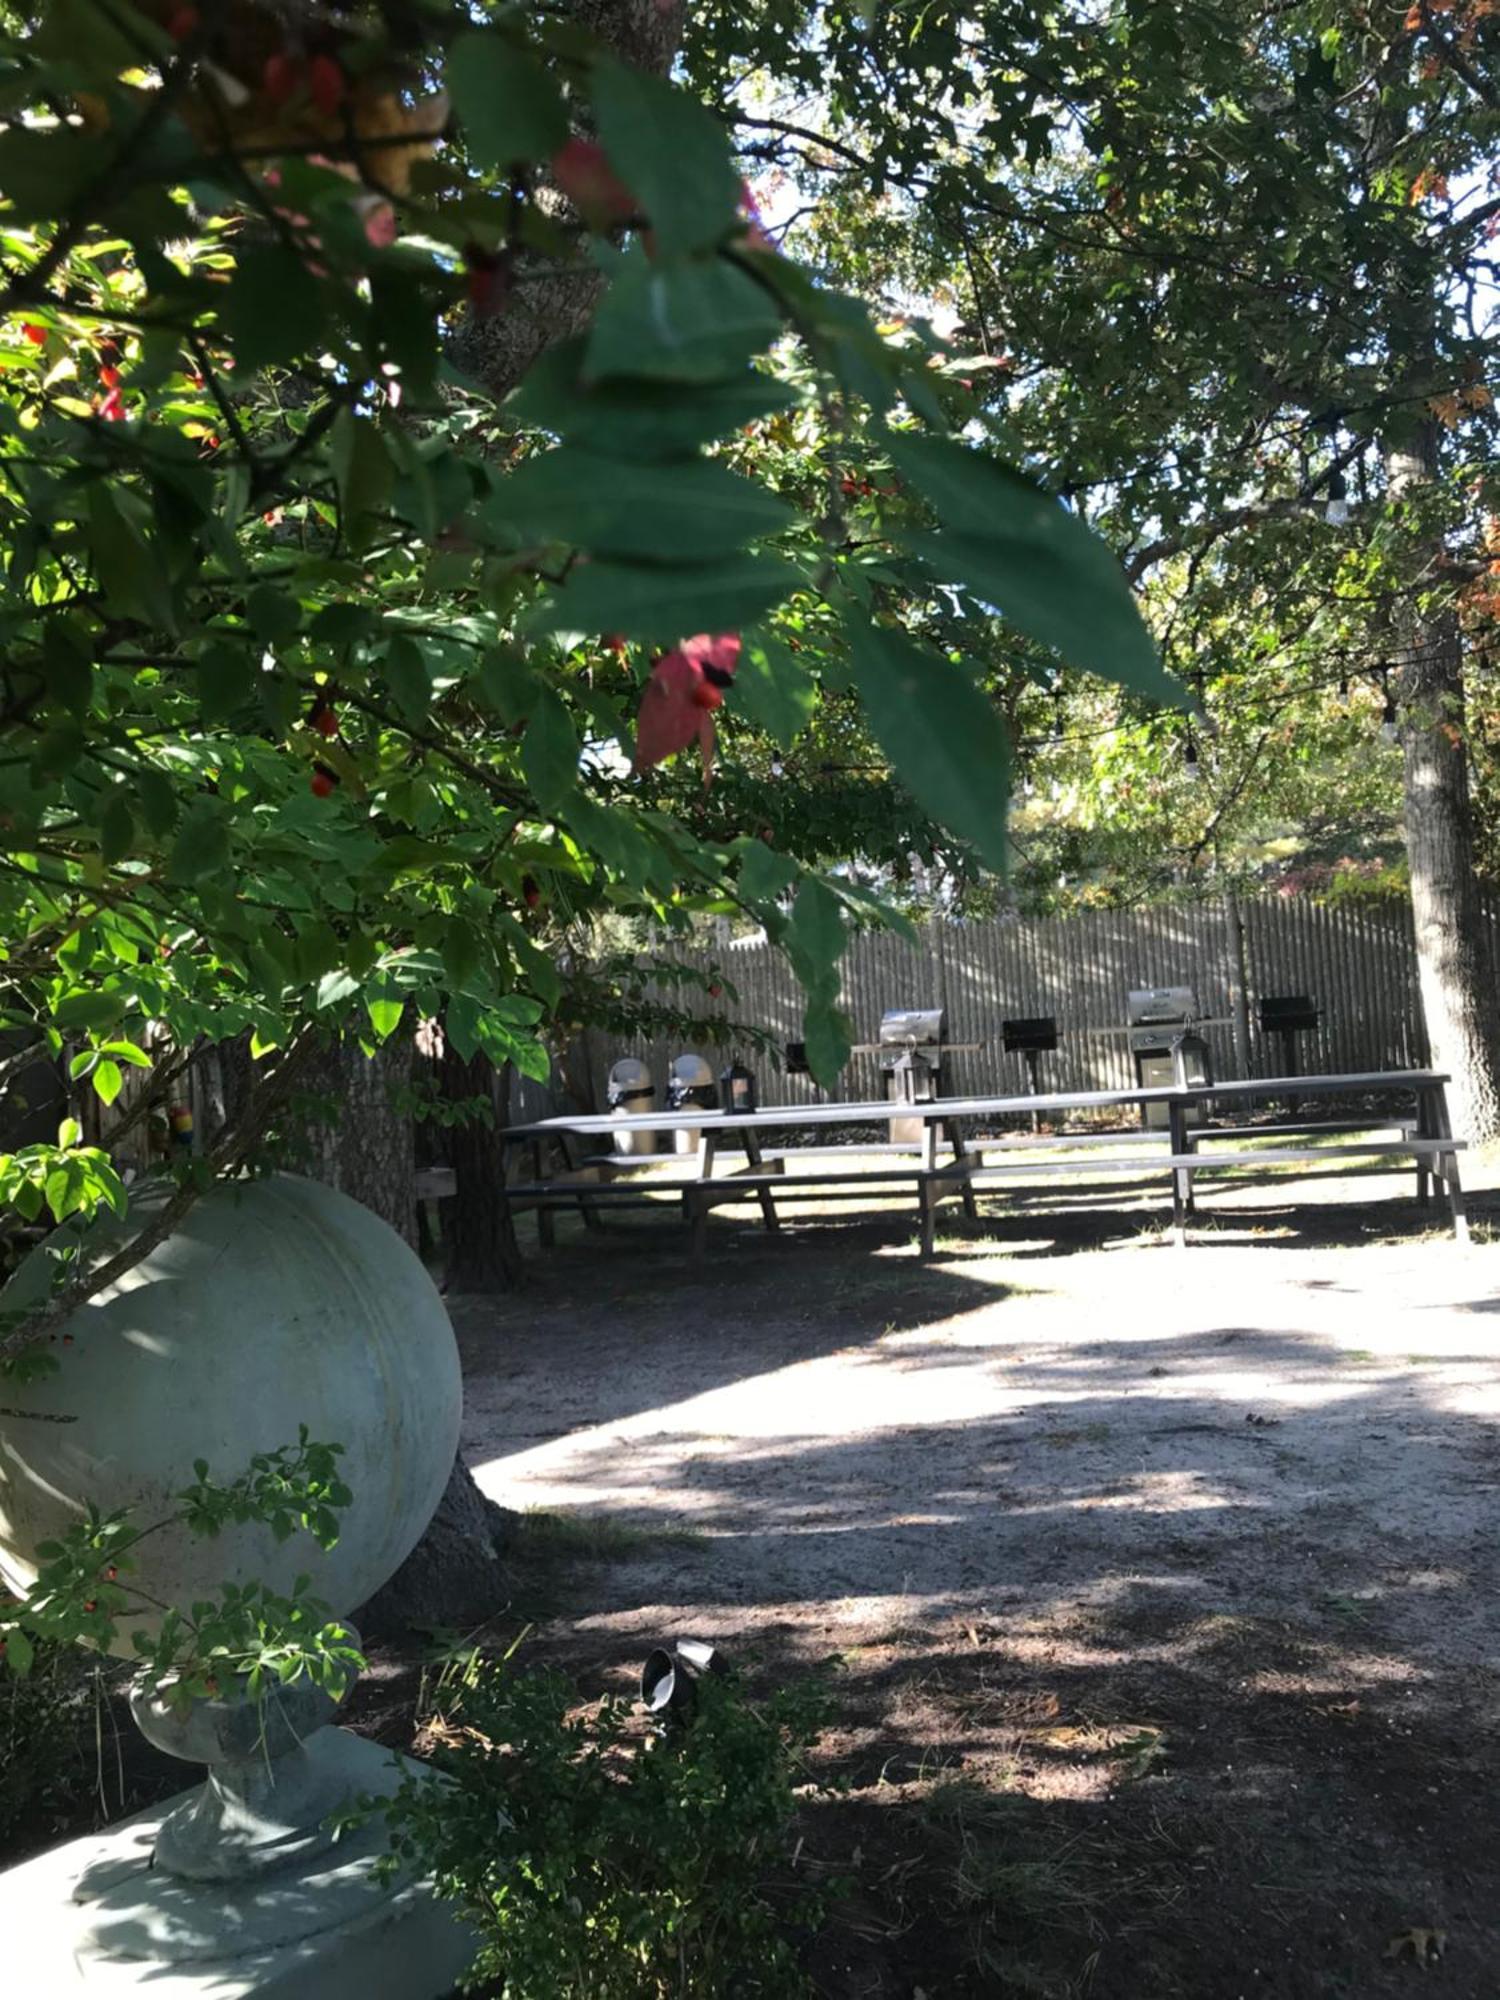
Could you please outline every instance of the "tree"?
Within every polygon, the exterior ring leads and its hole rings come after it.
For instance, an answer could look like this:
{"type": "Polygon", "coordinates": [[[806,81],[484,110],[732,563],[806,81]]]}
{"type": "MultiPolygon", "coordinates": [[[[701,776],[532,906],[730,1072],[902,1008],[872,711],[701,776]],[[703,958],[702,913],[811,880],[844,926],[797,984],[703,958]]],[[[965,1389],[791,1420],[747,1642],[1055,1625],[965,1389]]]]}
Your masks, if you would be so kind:
{"type": "Polygon", "coordinates": [[[1496,512],[1493,400],[1483,377],[1494,324],[1492,235],[1500,204],[1490,171],[1500,109],[1494,85],[1496,21],[1486,6],[1296,4],[1271,11],[1136,3],[1020,19],[1008,5],[977,3],[957,12],[877,23],[867,45],[807,44],[785,16],[700,19],[688,47],[701,88],[712,91],[729,55],[761,82],[763,108],[740,112],[741,92],[720,91],[748,151],[795,176],[813,210],[796,235],[833,275],[945,302],[985,364],[972,370],[986,404],[1128,555],[1136,579],[1185,557],[1168,622],[1190,664],[1199,592],[1275,589],[1286,637],[1311,600],[1340,616],[1355,672],[1387,669],[1405,750],[1405,821],[1428,1021],[1436,1058],[1454,1071],[1459,1115],[1476,1138],[1500,1125],[1500,1005],[1476,953],[1469,733],[1458,631],[1482,631],[1493,560],[1485,524],[1496,512]],[[814,111],[789,112],[777,85],[809,84],[811,60],[825,79],[814,111]]]}
{"type": "Polygon", "coordinates": [[[0,884],[6,1025],[39,1040],[97,1100],[148,1117],[206,1048],[244,1041],[252,1057],[236,1113],[130,1248],[91,1264],[74,1225],[128,1197],[111,1159],[68,1123],[56,1141],[0,1157],[0,1195],[24,1223],[54,1222],[52,1295],[12,1309],[0,1341],[5,1366],[45,1366],[40,1335],[158,1240],[211,1179],[275,1158],[332,1045],[374,1053],[439,1015],[454,1054],[545,1075],[548,1026],[620,1004],[557,964],[557,924],[606,913],[667,928],[705,910],[742,907],[785,942],[806,987],[809,1058],[828,1077],[848,1052],[836,970],[850,923],[882,916],[870,893],[728,824],[697,826],[643,770],[678,744],[710,759],[716,713],[803,700],[792,643],[809,628],[918,806],[996,865],[1004,859],[1003,729],[957,649],[923,642],[925,610],[939,600],[983,641],[1001,598],[1022,630],[1151,697],[1174,695],[1108,550],[985,440],[964,441],[974,405],[948,382],[941,346],[916,327],[882,331],[857,298],[813,282],[757,232],[721,125],[688,94],[622,62],[578,23],[435,4],[351,8],[63,0],[6,12],[0,500],[6,663],[0,674],[0,884]],[[545,350],[505,401],[444,356],[458,320],[505,347],[532,281],[579,290],[578,332],[545,350]],[[797,410],[816,411],[831,462],[802,506],[728,464],[717,442],[797,410]],[[841,481],[882,466],[881,519],[851,535],[841,481]],[[656,702],[653,743],[630,745],[640,704],[656,702]]]}

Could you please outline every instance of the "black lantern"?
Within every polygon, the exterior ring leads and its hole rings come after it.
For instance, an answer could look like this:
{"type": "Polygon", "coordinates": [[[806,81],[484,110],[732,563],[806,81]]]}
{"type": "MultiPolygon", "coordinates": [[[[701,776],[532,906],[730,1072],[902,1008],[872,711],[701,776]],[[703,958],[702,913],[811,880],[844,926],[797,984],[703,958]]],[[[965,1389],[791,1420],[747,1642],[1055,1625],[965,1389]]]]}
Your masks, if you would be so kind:
{"type": "Polygon", "coordinates": [[[756,1081],[753,1071],[736,1059],[724,1069],[719,1079],[722,1105],[729,1114],[750,1114],[757,1110],[756,1081]]]}

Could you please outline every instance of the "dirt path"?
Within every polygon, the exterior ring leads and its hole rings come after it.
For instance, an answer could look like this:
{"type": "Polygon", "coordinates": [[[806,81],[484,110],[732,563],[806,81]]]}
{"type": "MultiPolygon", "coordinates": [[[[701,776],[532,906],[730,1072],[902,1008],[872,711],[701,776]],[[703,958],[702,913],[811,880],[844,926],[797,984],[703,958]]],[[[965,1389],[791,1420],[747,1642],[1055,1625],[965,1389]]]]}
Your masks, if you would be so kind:
{"type": "Polygon", "coordinates": [[[827,1753],[853,1789],[815,1814],[810,1845],[860,1884],[823,1946],[819,1978],[829,1994],[1305,1995],[1399,1993],[1422,1979],[1406,1929],[1447,1933],[1434,1991],[1489,2000],[1500,1993],[1500,1562],[1494,1534],[1500,1485],[1500,1258],[1429,1235],[1410,1203],[1345,1209],[1348,1182],[1296,1190],[1321,1202],[1292,1221],[1288,1186],[1215,1196],[1215,1239],[1181,1256],[1138,1214],[1074,1198],[1012,1209],[921,1267],[900,1225],[818,1227],[769,1243],[728,1221],[706,1268],[691,1270],[675,1230],[655,1225],[564,1241],[501,1308],[454,1300],[469,1376],[466,1450],[482,1486],[505,1505],[598,1515],[645,1532],[603,1562],[568,1567],[542,1645],[588,1678],[625,1670],[663,1633],[703,1632],[772,1673],[835,1655],[841,1726],[827,1753]]]}

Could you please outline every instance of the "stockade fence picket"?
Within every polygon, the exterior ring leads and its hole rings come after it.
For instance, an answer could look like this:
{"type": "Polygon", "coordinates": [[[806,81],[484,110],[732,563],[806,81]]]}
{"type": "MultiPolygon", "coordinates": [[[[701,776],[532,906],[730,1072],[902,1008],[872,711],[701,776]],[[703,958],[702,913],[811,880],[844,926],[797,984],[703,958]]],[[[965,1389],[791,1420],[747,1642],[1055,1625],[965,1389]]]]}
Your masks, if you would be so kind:
{"type": "MultiPolygon", "coordinates": [[[[842,1007],[852,1020],[856,1042],[873,1040],[887,1008],[943,1007],[948,1041],[981,1045],[945,1059],[944,1094],[1004,1094],[1028,1089],[1022,1057],[1003,1053],[1001,1022],[1051,1014],[1058,1024],[1059,1048],[1041,1058],[1040,1087],[1069,1091],[1121,1087],[1134,1080],[1124,1024],[1129,989],[1184,984],[1195,990],[1217,1077],[1272,1076],[1285,1072],[1281,1040],[1259,1031],[1258,1002],[1264,997],[1306,993],[1318,1004],[1320,1025],[1297,1041],[1297,1068],[1304,1073],[1356,1072],[1419,1066],[1427,1060],[1410,904],[1404,898],[1321,905],[1298,899],[1266,897],[1030,919],[932,920],[920,927],[915,946],[890,932],[862,931],[852,938],[842,965],[842,1007]]],[[[769,1032],[780,1046],[801,1036],[802,997],[784,954],[764,940],[727,940],[710,951],[664,947],[656,957],[696,967],[726,990],[703,1009],[725,1023],[721,1041],[703,1050],[715,1064],[741,1053],[758,1072],[762,1102],[859,1101],[885,1096],[877,1057],[857,1053],[829,1092],[736,1044],[732,1024],[746,1022],[769,1032]]],[[[645,1059],[661,1091],[679,1046],[664,1042],[608,1043],[593,1033],[570,1070],[587,1075],[595,1106],[603,1108],[609,1065],[625,1054],[645,1059]]],[[[1488,907],[1484,918],[1492,964],[1500,970],[1500,908],[1488,907]]],[[[513,1110],[535,1117],[540,1092],[513,1110]]]]}

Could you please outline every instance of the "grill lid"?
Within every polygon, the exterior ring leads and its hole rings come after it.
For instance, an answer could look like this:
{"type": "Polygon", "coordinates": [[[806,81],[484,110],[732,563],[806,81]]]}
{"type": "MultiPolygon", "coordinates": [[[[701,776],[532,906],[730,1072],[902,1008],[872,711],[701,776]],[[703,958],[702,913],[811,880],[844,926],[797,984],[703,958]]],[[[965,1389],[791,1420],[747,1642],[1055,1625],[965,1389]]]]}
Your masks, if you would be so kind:
{"type": "Polygon", "coordinates": [[[926,1009],[889,1010],[882,1015],[879,1031],[879,1045],[888,1048],[913,1047],[935,1047],[943,1041],[944,1016],[942,1008],[926,1009]]]}
{"type": "Polygon", "coordinates": [[[1186,984],[1166,987],[1132,989],[1128,994],[1127,1019],[1132,1027],[1158,1023],[1165,1024],[1180,1024],[1197,1018],[1199,1009],[1195,990],[1186,984]]]}

